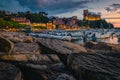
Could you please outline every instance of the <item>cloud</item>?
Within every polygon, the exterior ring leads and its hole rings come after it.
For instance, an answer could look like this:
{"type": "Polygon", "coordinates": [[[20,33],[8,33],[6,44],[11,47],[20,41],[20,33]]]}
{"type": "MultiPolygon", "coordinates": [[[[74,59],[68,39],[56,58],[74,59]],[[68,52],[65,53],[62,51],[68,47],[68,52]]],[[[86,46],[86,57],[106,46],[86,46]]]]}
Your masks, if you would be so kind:
{"type": "Polygon", "coordinates": [[[88,6],[85,6],[85,4],[90,2],[92,0],[17,0],[21,5],[25,6],[26,5],[33,11],[47,11],[47,12],[56,14],[59,13],[71,12],[81,8],[84,8],[88,6]]]}
{"type": "Polygon", "coordinates": [[[29,11],[38,12],[43,11],[47,12],[51,14],[59,14],[61,13],[72,12],[79,9],[87,8],[88,6],[85,4],[95,1],[100,1],[98,0],[0,0],[1,4],[0,2],[0,9],[5,10],[7,10],[15,12],[22,11],[22,12],[29,11]]]}
{"type": "Polygon", "coordinates": [[[120,4],[116,3],[114,3],[108,7],[105,8],[106,11],[111,12],[120,13],[120,4]]]}
{"type": "Polygon", "coordinates": [[[120,8],[120,4],[115,4],[115,3],[109,6],[116,8],[120,8]]]}
{"type": "Polygon", "coordinates": [[[31,9],[26,6],[21,6],[18,1],[14,0],[9,0],[11,1],[7,0],[0,0],[1,4],[0,2],[0,10],[12,11],[13,12],[24,11],[22,12],[27,11],[31,11],[31,9]]]}

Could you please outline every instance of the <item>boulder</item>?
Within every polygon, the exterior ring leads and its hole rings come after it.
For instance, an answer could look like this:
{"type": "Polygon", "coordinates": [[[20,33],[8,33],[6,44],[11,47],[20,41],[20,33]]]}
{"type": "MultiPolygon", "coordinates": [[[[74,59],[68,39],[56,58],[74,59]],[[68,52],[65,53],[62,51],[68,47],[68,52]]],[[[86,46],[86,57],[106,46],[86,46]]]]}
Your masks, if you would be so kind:
{"type": "Polygon", "coordinates": [[[14,45],[13,54],[39,54],[40,52],[38,44],[34,43],[17,43],[14,45]]]}
{"type": "Polygon", "coordinates": [[[4,33],[0,33],[1,35],[7,38],[14,43],[24,42],[25,43],[29,43],[33,42],[33,38],[29,36],[26,36],[26,34],[21,32],[2,32],[4,33]]]}
{"type": "Polygon", "coordinates": [[[22,77],[22,75],[19,69],[16,67],[10,64],[6,63],[0,62],[0,80],[23,80],[22,77]]]}
{"type": "Polygon", "coordinates": [[[39,44],[41,51],[45,53],[52,53],[53,54],[54,53],[65,54],[78,53],[83,52],[87,52],[87,51],[84,47],[77,44],[71,43],[72,42],[63,41],[55,39],[46,39],[42,38],[38,40],[37,40],[39,44]]]}
{"type": "Polygon", "coordinates": [[[14,44],[9,40],[1,36],[0,37],[0,52],[4,52],[8,54],[11,54],[12,50],[13,50],[14,44]]]}
{"type": "Polygon", "coordinates": [[[64,73],[60,73],[58,74],[52,75],[49,80],[77,80],[71,75],[69,75],[64,73]]]}
{"type": "Polygon", "coordinates": [[[108,53],[102,52],[98,52],[96,53],[87,53],[73,54],[68,56],[67,59],[67,65],[70,70],[72,70],[73,74],[77,77],[77,80],[120,80],[120,62],[119,64],[120,58],[120,54],[118,53],[108,53]]]}
{"type": "Polygon", "coordinates": [[[31,54],[27,55],[28,61],[26,62],[16,61],[18,62],[10,61],[9,59],[9,62],[15,65],[20,68],[20,69],[22,72],[24,76],[24,79],[27,80],[48,80],[50,76],[54,75],[58,73],[69,73],[64,65],[60,60],[58,56],[54,54],[37,54],[33,55],[33,54],[30,55],[31,54]]]}
{"type": "Polygon", "coordinates": [[[21,42],[25,39],[23,38],[27,36],[23,33],[15,32],[2,32],[1,35],[7,38],[11,41],[15,43],[20,42],[21,42]]]}

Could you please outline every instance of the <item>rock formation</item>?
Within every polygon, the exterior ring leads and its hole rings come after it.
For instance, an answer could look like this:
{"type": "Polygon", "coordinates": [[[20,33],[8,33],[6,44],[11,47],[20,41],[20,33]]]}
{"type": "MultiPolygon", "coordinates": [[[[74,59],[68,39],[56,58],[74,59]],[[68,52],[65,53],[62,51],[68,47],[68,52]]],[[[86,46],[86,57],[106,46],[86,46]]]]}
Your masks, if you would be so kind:
{"type": "Polygon", "coordinates": [[[0,62],[0,80],[22,80],[22,75],[20,70],[16,67],[10,64],[6,63],[0,62]]]}
{"type": "Polygon", "coordinates": [[[76,76],[78,80],[120,80],[120,62],[119,64],[120,58],[120,54],[118,53],[112,53],[98,52],[96,53],[87,53],[73,54],[68,56],[67,61],[67,65],[69,66],[70,70],[72,70],[75,75],[76,76]]]}
{"type": "Polygon", "coordinates": [[[12,52],[14,45],[11,41],[1,36],[0,37],[0,52],[3,52],[9,54],[12,52]]]}
{"type": "MultiPolygon", "coordinates": [[[[21,34],[19,35],[12,33],[12,36],[10,33],[9,36],[5,35],[3,36],[7,38],[0,37],[0,41],[0,48],[0,52],[13,52],[10,54],[4,54],[0,55],[0,61],[9,63],[19,68],[23,74],[23,79],[26,80],[120,80],[120,62],[119,64],[120,58],[120,45],[116,45],[104,43],[99,43],[89,42],[87,43],[83,46],[69,42],[53,39],[49,39],[39,38],[40,39],[34,38],[34,40],[30,39],[32,38],[27,39],[26,36],[21,34]],[[12,45],[11,47],[10,44],[6,38],[10,39],[10,40],[14,42],[14,46],[12,45]],[[18,38],[18,41],[15,41],[14,38],[18,38]],[[10,45],[9,51],[7,48],[4,47],[9,47],[10,45]],[[25,37],[22,38],[21,35],[25,37]],[[6,45],[2,44],[5,43],[6,45]]],[[[0,64],[0,70],[4,72],[3,75],[6,72],[10,70],[13,70],[13,72],[15,71],[16,76],[17,75],[16,70],[14,70],[10,66],[10,68],[6,67],[5,68],[1,67],[5,64],[1,63],[0,64]],[[6,71],[3,70],[5,69],[9,69],[8,70],[6,71]]],[[[21,78],[13,79],[11,80],[21,80],[21,78]]],[[[2,80],[2,78],[4,77],[0,76],[0,80],[2,80]]],[[[10,76],[13,78],[12,74],[12,72],[11,75],[7,75],[10,76]]],[[[0,71],[0,75],[2,75],[2,74],[0,71]]],[[[22,75],[18,75],[19,77],[22,75]]],[[[8,79],[3,79],[6,80],[8,79]]],[[[15,69],[16,69],[15,67],[14,68],[15,69]]]]}
{"type": "Polygon", "coordinates": [[[15,43],[13,51],[13,54],[39,54],[40,52],[38,44],[34,43],[15,43]]]}
{"type": "Polygon", "coordinates": [[[41,40],[40,38],[38,42],[41,47],[39,48],[42,50],[47,52],[46,53],[51,53],[46,51],[47,48],[48,49],[54,51],[57,53],[64,54],[78,53],[83,52],[87,52],[87,50],[83,47],[77,44],[75,44],[70,42],[64,41],[53,39],[45,39],[41,38],[41,40]]]}

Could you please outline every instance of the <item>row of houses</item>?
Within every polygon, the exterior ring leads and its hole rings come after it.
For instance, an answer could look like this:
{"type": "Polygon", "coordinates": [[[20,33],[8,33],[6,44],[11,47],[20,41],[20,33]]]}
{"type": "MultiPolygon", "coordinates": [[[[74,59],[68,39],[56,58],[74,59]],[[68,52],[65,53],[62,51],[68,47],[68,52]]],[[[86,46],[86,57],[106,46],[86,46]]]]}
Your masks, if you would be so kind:
{"type": "Polygon", "coordinates": [[[12,20],[19,23],[20,24],[24,24],[30,26],[41,27],[39,26],[46,27],[46,29],[51,30],[56,28],[56,27],[52,22],[44,23],[31,23],[29,19],[20,17],[14,17],[16,18],[11,18],[11,20],[12,20]]]}
{"type": "Polygon", "coordinates": [[[55,17],[52,19],[53,25],[54,23],[57,27],[57,28],[65,30],[63,29],[78,29],[79,28],[78,23],[79,20],[78,20],[77,16],[73,16],[69,18],[63,18],[55,17]]]}
{"type": "Polygon", "coordinates": [[[77,17],[73,16],[75,17],[67,18],[57,18],[57,17],[53,19],[47,23],[31,23],[29,19],[20,17],[11,18],[11,20],[12,20],[19,23],[20,24],[25,24],[30,26],[34,26],[36,27],[39,26],[37,27],[43,26],[41,27],[46,27],[46,29],[51,30],[56,29],[56,28],[64,30],[69,29],[73,29],[78,28],[78,25],[76,24],[78,20],[77,17]]]}

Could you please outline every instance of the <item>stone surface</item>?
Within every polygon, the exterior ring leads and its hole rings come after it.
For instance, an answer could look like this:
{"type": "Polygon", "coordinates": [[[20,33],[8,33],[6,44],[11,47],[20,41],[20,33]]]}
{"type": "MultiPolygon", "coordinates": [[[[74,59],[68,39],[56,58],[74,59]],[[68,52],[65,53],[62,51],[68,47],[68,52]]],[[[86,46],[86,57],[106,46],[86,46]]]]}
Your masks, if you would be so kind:
{"type": "Polygon", "coordinates": [[[60,60],[58,56],[54,54],[40,54],[32,55],[28,54],[30,55],[25,55],[28,57],[28,61],[26,62],[24,62],[18,61],[14,63],[14,62],[9,60],[9,62],[15,65],[20,68],[20,69],[22,72],[24,76],[24,79],[27,80],[48,80],[49,77],[58,73],[69,73],[64,65],[60,60]]]}
{"type": "Polygon", "coordinates": [[[1,33],[0,34],[0,35],[4,36],[4,37],[9,39],[11,41],[15,43],[24,42],[25,43],[29,43],[33,42],[33,38],[29,36],[26,36],[26,34],[22,32],[3,32],[1,33]]]}
{"type": "Polygon", "coordinates": [[[54,64],[61,62],[58,56],[54,54],[13,54],[11,55],[0,55],[0,59],[3,60],[7,61],[11,61],[24,62],[28,62],[29,63],[30,62],[32,64],[40,64],[38,65],[42,64],[40,65],[54,64]]]}
{"type": "Polygon", "coordinates": [[[53,53],[57,52],[55,53],[65,54],[78,53],[83,52],[87,52],[87,50],[83,47],[77,44],[72,43],[70,42],[64,41],[53,39],[44,39],[42,38],[38,40],[39,46],[40,44],[40,49],[44,52],[49,53],[53,53]]]}
{"type": "Polygon", "coordinates": [[[4,52],[8,54],[10,54],[12,52],[14,45],[11,41],[1,36],[0,37],[0,52],[4,52]]]}
{"type": "Polygon", "coordinates": [[[14,45],[13,54],[39,54],[40,52],[38,44],[34,43],[17,43],[14,45]]]}
{"type": "Polygon", "coordinates": [[[0,62],[0,80],[22,80],[22,75],[19,69],[12,65],[7,63],[0,62]]]}
{"type": "Polygon", "coordinates": [[[17,55],[0,55],[0,59],[2,60],[9,61],[20,61],[18,62],[22,61],[27,62],[28,60],[28,59],[27,55],[21,54],[17,55]]]}
{"type": "Polygon", "coordinates": [[[72,70],[75,75],[76,76],[78,80],[120,80],[120,62],[119,64],[120,58],[120,54],[118,53],[108,53],[102,52],[99,52],[95,53],[87,53],[73,54],[68,56],[67,61],[67,65],[70,67],[67,67],[71,69],[69,70],[72,70]]]}

